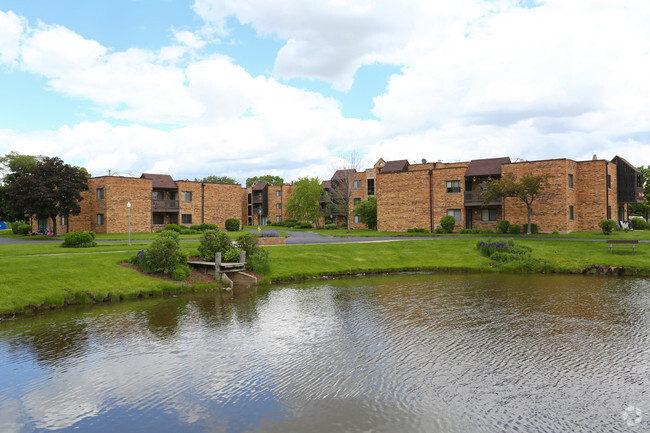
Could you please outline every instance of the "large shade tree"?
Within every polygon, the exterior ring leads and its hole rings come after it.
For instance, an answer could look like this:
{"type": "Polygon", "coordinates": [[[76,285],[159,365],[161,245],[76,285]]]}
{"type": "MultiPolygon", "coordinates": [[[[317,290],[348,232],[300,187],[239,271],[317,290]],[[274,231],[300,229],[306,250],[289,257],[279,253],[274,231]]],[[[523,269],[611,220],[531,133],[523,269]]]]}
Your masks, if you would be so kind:
{"type": "Polygon", "coordinates": [[[333,169],[334,173],[331,179],[331,186],[327,192],[327,199],[329,211],[341,214],[345,217],[347,231],[350,232],[350,218],[353,207],[354,184],[357,171],[359,164],[359,160],[356,151],[352,151],[340,159],[339,163],[333,169]]]}
{"type": "Polygon", "coordinates": [[[0,221],[14,221],[21,220],[24,215],[18,210],[13,207],[9,198],[8,191],[9,186],[15,182],[18,178],[24,174],[29,173],[36,164],[45,158],[42,156],[22,155],[17,152],[13,151],[0,158],[0,171],[2,174],[2,178],[0,178],[0,221]]]}
{"type": "Polygon", "coordinates": [[[284,184],[284,179],[278,176],[267,174],[268,175],[250,177],[246,179],[246,187],[250,187],[256,182],[261,183],[266,182],[270,185],[275,186],[279,186],[284,184]]]}
{"type": "Polygon", "coordinates": [[[360,201],[355,207],[353,212],[359,215],[362,222],[370,229],[377,229],[377,202],[376,197],[368,197],[368,199],[360,201]]]}
{"type": "Polygon", "coordinates": [[[320,205],[320,200],[324,193],[323,186],[318,178],[310,178],[307,177],[298,179],[295,184],[295,188],[287,202],[286,209],[286,214],[290,219],[294,219],[300,221],[311,221],[317,224],[322,215],[320,205]]]}
{"type": "Polygon", "coordinates": [[[211,176],[207,176],[202,179],[196,179],[194,180],[198,182],[211,183],[232,184],[236,184],[236,180],[228,176],[223,176],[209,175],[211,176]]]}
{"type": "Polygon", "coordinates": [[[53,231],[56,235],[56,217],[60,215],[66,216],[77,215],[81,212],[80,202],[82,198],[81,193],[88,190],[87,173],[85,169],[74,167],[64,163],[60,158],[46,158],[34,166],[29,173],[23,174],[8,187],[7,192],[13,207],[25,214],[35,215],[40,219],[51,219],[53,223],[53,231]]]}
{"type": "Polygon", "coordinates": [[[526,205],[527,211],[527,234],[531,234],[531,220],[533,208],[533,203],[539,195],[541,191],[549,186],[548,179],[552,176],[548,174],[537,175],[525,174],[519,180],[513,173],[508,173],[501,178],[483,183],[485,188],[480,197],[483,203],[488,203],[500,198],[511,197],[518,198],[526,205]]]}

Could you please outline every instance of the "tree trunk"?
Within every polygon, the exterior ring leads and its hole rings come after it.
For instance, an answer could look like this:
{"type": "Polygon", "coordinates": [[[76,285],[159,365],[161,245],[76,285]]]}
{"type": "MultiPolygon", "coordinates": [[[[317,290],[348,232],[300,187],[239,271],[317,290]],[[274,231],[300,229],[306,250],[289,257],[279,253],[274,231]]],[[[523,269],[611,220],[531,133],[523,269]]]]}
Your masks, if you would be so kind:
{"type": "Polygon", "coordinates": [[[531,205],[527,205],[527,218],[528,222],[527,227],[527,235],[533,234],[532,233],[531,221],[532,215],[532,209],[531,205]]]}
{"type": "Polygon", "coordinates": [[[52,231],[55,237],[57,233],[57,227],[56,216],[55,216],[50,219],[52,219],[53,227],[52,225],[53,230],[52,231]]]}

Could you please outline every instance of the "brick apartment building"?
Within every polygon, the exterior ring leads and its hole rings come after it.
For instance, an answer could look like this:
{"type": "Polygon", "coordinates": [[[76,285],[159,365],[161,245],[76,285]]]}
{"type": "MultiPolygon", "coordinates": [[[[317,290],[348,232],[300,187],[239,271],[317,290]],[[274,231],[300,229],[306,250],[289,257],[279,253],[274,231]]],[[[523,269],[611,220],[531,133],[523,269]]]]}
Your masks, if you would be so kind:
{"type": "MultiPolygon", "coordinates": [[[[516,198],[506,198],[485,204],[479,199],[483,182],[511,173],[519,177],[525,174],[550,174],[549,187],[543,190],[533,205],[532,223],[537,224],[541,232],[567,232],[583,230],[598,230],[598,222],[603,219],[628,220],[628,204],[643,202],[642,174],[626,160],[617,156],[611,162],[595,158],[591,161],[575,161],[567,159],[515,162],[508,157],[474,160],[467,162],[410,164],[407,160],[387,161],[381,159],[371,168],[361,171],[340,169],[322,186],[335,198],[335,190],[343,185],[350,190],[344,196],[349,198],[351,211],[359,201],[372,196],[377,197],[378,230],[398,232],[417,227],[433,231],[443,216],[452,215],[457,221],[456,230],[463,228],[496,229],[498,220],[506,219],[515,224],[525,224],[527,220],[526,206],[516,198]]],[[[236,218],[248,225],[264,225],[285,220],[286,204],[294,189],[294,185],[272,186],[265,182],[256,183],[250,188],[233,185],[174,180],[168,175],[144,173],[140,178],[117,176],[103,176],[89,179],[89,191],[83,193],[82,212],[79,216],[61,217],[57,225],[62,233],[83,230],[92,230],[98,233],[123,233],[128,231],[130,202],[131,232],[154,232],[171,223],[189,226],[202,223],[213,223],[223,228],[227,218],[236,218]]],[[[329,219],[341,226],[345,226],[345,213],[322,200],[323,220],[329,219]]],[[[364,228],[359,216],[352,214],[350,224],[352,228],[364,228]]],[[[34,229],[51,226],[46,221],[33,221],[34,229]]]]}
{"type": "MultiPolygon", "coordinates": [[[[242,203],[245,197],[241,185],[221,184],[173,180],[170,175],[150,174],[144,173],[140,178],[119,176],[106,176],[90,178],[88,182],[89,190],[83,193],[81,204],[82,211],[78,216],[60,217],[57,225],[61,233],[84,230],[91,230],[97,233],[126,233],[130,227],[132,232],[154,232],[169,224],[191,225],[204,223],[213,223],[224,229],[226,218],[236,218],[242,221],[242,203]],[[127,203],[131,205],[130,212],[127,203]]],[[[33,226],[50,227],[49,222],[43,221],[33,221],[33,226]]]]}
{"type": "Polygon", "coordinates": [[[376,192],[378,199],[378,231],[402,231],[416,227],[434,230],[443,216],[450,215],[456,219],[458,228],[496,229],[498,220],[506,219],[515,224],[526,224],[527,212],[525,205],[517,198],[506,198],[485,204],[480,201],[481,186],[484,181],[498,178],[510,172],[519,178],[525,174],[550,174],[550,186],[542,191],[534,203],[532,222],[538,225],[540,232],[568,232],[582,230],[598,230],[598,222],[603,219],[628,220],[628,203],[643,202],[641,173],[624,159],[617,156],[610,162],[605,160],[577,161],[562,159],[522,162],[514,162],[507,158],[482,159],[456,163],[427,163],[410,165],[407,161],[389,161],[378,173],[376,179],[376,192]]]}

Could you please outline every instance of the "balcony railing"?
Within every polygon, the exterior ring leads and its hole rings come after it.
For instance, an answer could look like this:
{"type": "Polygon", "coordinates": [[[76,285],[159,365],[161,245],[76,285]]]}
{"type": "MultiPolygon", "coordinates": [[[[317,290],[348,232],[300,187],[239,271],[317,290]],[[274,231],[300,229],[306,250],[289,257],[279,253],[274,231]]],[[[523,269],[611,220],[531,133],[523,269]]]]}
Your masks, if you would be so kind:
{"type": "Polygon", "coordinates": [[[153,212],[179,212],[179,200],[153,200],[153,212]]]}
{"type": "Polygon", "coordinates": [[[481,190],[476,190],[474,191],[465,191],[464,200],[465,206],[499,206],[502,204],[501,199],[499,199],[486,203],[482,203],[480,196],[483,191],[481,190]]]}

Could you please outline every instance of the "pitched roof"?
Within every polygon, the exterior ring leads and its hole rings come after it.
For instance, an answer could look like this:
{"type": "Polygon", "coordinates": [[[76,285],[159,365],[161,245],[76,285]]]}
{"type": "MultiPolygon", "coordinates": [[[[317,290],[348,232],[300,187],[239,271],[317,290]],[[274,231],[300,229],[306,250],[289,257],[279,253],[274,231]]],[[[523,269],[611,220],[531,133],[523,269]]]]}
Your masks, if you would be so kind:
{"type": "Polygon", "coordinates": [[[346,179],[349,178],[347,177],[356,173],[356,169],[343,169],[341,170],[337,170],[333,175],[331,179],[333,181],[346,179]]]}
{"type": "Polygon", "coordinates": [[[178,187],[170,175],[155,174],[143,173],[140,178],[148,179],[152,180],[154,190],[155,189],[178,189],[178,187]]]}
{"type": "Polygon", "coordinates": [[[260,191],[265,189],[268,185],[268,182],[257,182],[252,186],[252,190],[256,191],[260,191]]]}
{"type": "Polygon", "coordinates": [[[490,176],[501,176],[501,168],[503,164],[511,163],[510,157],[502,157],[500,158],[483,159],[471,160],[469,165],[465,173],[465,177],[490,176]]]}
{"type": "Polygon", "coordinates": [[[618,163],[619,161],[624,164],[628,166],[634,171],[639,174],[642,174],[641,171],[631,164],[625,159],[624,158],[619,156],[615,156],[611,161],[613,163],[618,163]]]}
{"type": "Polygon", "coordinates": [[[387,161],[381,170],[381,173],[397,172],[401,172],[406,171],[409,165],[408,160],[397,160],[393,161],[387,161]]]}

